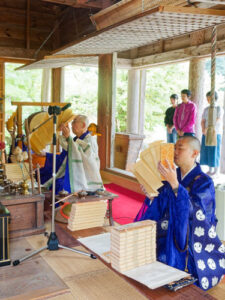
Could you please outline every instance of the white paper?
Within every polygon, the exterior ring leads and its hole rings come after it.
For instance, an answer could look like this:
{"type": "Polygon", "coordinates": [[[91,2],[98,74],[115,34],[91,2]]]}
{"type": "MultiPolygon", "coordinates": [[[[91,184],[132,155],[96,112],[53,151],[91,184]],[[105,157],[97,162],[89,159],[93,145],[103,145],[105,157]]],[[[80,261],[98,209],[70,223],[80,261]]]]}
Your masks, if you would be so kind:
{"type": "Polygon", "coordinates": [[[104,253],[110,251],[110,233],[104,233],[102,234],[96,235],[88,237],[78,239],[79,242],[88,248],[92,251],[100,256],[104,253]]]}
{"type": "Polygon", "coordinates": [[[128,277],[133,279],[143,284],[152,289],[154,289],[169,283],[183,278],[188,276],[188,274],[187,273],[171,267],[167,265],[157,261],[150,264],[145,265],[126,271],[122,273],[128,277]]]}
{"type": "MultiPolygon", "coordinates": [[[[156,262],[145,265],[123,272],[122,274],[139,282],[143,284],[152,289],[154,289],[169,283],[183,278],[188,276],[189,274],[169,266],[160,262],[156,261],[156,262]]],[[[104,253],[110,251],[110,233],[106,233],[97,235],[78,239],[78,241],[92,251],[100,256],[104,253]]]]}

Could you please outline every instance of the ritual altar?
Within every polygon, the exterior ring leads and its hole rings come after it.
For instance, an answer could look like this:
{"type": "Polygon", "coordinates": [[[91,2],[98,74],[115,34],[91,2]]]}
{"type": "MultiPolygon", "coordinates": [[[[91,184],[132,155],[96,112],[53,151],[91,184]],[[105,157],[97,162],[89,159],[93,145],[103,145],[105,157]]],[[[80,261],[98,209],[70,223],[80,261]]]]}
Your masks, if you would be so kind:
{"type": "Polygon", "coordinates": [[[12,238],[37,234],[41,233],[45,231],[44,220],[44,195],[37,194],[31,195],[33,194],[23,195],[8,195],[0,194],[0,201],[3,205],[7,207],[10,213],[9,237],[12,238]]]}

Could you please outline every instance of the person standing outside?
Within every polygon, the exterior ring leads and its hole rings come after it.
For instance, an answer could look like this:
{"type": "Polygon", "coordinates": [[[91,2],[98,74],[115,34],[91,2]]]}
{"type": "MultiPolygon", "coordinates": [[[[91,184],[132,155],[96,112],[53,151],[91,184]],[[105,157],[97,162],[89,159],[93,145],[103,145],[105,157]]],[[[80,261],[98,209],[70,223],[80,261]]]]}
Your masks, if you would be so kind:
{"type": "Polygon", "coordinates": [[[195,125],[197,110],[196,106],[190,99],[191,95],[191,91],[187,89],[185,89],[181,91],[181,95],[182,103],[178,105],[175,111],[173,121],[179,137],[186,136],[194,136],[195,134],[194,125],[195,125]]]}
{"type": "Polygon", "coordinates": [[[173,120],[174,115],[178,100],[178,95],[176,94],[172,94],[170,97],[170,101],[172,105],[172,106],[167,109],[165,113],[164,123],[167,128],[167,143],[176,143],[177,137],[177,132],[174,125],[173,120]]]}
{"type": "MultiPolygon", "coordinates": [[[[209,166],[209,170],[207,174],[210,175],[217,175],[219,171],[220,155],[221,145],[222,129],[223,131],[222,122],[223,109],[218,105],[216,105],[216,120],[215,129],[217,137],[217,145],[215,146],[206,146],[205,143],[208,124],[209,118],[209,107],[211,106],[206,107],[203,112],[201,124],[202,128],[202,139],[200,157],[200,164],[209,166]]],[[[206,95],[207,100],[209,104],[210,105],[212,98],[210,90],[206,95]]],[[[218,95],[216,91],[215,93],[215,100],[216,104],[218,99],[218,95]]]]}

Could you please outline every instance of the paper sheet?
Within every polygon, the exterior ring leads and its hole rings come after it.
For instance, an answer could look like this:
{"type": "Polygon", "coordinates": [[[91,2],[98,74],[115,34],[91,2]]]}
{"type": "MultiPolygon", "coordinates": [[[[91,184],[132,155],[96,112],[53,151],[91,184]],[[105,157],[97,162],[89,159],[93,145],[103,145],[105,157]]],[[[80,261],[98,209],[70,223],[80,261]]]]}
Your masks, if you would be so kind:
{"type": "MultiPolygon", "coordinates": [[[[152,289],[154,289],[169,283],[180,279],[189,276],[187,273],[171,267],[157,261],[156,262],[138,267],[128,271],[123,272],[122,274],[139,282],[143,284],[152,289]]],[[[92,251],[100,256],[104,253],[110,251],[110,233],[105,233],[97,235],[78,239],[79,242],[84,245],[92,251]]],[[[104,255],[102,258],[104,259],[104,255]]]]}
{"type": "Polygon", "coordinates": [[[101,234],[83,238],[78,239],[79,242],[84,245],[92,251],[100,256],[104,253],[110,251],[110,238],[111,234],[109,233],[103,233],[105,234],[101,234]]]}
{"type": "Polygon", "coordinates": [[[160,287],[173,281],[175,281],[183,278],[188,276],[188,274],[187,273],[171,267],[167,265],[157,261],[150,264],[145,265],[123,272],[123,274],[130,278],[131,278],[147,286],[152,289],[154,289],[160,287]]]}

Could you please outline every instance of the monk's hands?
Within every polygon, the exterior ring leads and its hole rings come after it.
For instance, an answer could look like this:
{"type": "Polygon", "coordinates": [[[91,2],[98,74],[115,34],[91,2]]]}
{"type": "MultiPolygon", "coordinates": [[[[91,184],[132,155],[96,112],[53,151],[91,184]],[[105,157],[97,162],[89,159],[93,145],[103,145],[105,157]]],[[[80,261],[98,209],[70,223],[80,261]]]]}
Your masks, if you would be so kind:
{"type": "Polygon", "coordinates": [[[67,138],[70,136],[70,130],[68,126],[68,123],[66,126],[63,122],[63,124],[61,124],[60,129],[61,130],[64,137],[67,138]]]}
{"type": "Polygon", "coordinates": [[[142,191],[145,195],[146,196],[152,201],[154,200],[154,197],[149,195],[146,190],[144,186],[140,184],[140,187],[142,191]]]}
{"type": "Polygon", "coordinates": [[[179,184],[178,180],[177,179],[177,175],[175,166],[171,166],[167,159],[166,162],[167,166],[166,167],[161,164],[161,162],[159,162],[158,167],[159,172],[171,186],[173,190],[174,189],[178,188],[179,184]]]}

